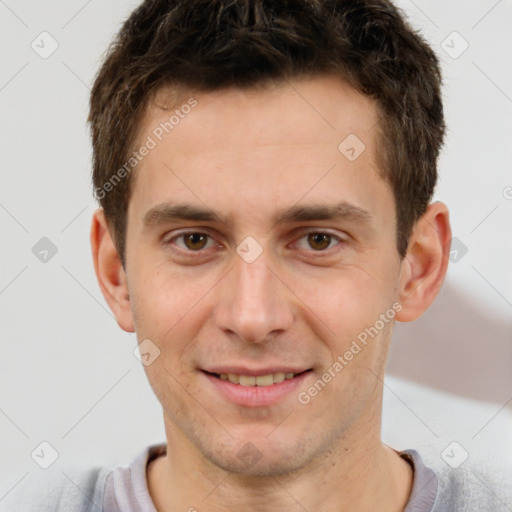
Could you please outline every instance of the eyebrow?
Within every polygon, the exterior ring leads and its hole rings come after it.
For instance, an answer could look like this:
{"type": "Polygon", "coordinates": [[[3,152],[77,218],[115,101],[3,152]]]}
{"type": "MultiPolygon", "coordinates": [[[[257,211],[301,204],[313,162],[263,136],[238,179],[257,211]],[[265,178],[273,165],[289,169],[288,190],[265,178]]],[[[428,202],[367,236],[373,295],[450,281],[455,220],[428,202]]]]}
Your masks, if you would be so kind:
{"type": "MultiPolygon", "coordinates": [[[[296,205],[289,208],[278,211],[273,218],[273,226],[289,223],[320,220],[348,220],[367,224],[371,224],[372,216],[366,209],[345,202],[332,205],[320,204],[313,204],[301,206],[296,205]]],[[[181,220],[207,222],[219,222],[231,227],[232,223],[231,219],[222,216],[210,208],[187,204],[179,204],[163,203],[152,208],[143,215],[143,224],[148,227],[181,220]]]]}

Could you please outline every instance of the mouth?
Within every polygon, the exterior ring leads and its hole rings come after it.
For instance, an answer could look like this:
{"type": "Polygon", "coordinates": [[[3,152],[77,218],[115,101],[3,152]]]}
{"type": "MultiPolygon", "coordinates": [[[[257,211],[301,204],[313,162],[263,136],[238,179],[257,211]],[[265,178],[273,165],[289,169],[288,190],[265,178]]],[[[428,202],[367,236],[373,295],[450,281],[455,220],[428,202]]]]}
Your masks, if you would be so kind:
{"type": "MultiPolygon", "coordinates": [[[[292,400],[302,388],[307,386],[312,377],[314,372],[313,368],[295,371],[278,371],[285,368],[276,368],[256,371],[240,368],[238,373],[234,373],[235,368],[230,369],[226,368],[216,368],[217,371],[202,370],[198,372],[205,377],[204,383],[207,389],[215,395],[237,406],[248,407],[269,407],[283,404],[285,400],[292,400]]],[[[292,368],[286,368],[286,370],[292,370],[292,368]]]]}
{"type": "Polygon", "coordinates": [[[247,387],[265,387],[280,383],[286,380],[291,380],[312,371],[312,368],[306,370],[297,372],[281,372],[269,373],[261,375],[251,375],[235,373],[218,373],[201,370],[205,373],[222,381],[228,381],[234,384],[247,387]]]}

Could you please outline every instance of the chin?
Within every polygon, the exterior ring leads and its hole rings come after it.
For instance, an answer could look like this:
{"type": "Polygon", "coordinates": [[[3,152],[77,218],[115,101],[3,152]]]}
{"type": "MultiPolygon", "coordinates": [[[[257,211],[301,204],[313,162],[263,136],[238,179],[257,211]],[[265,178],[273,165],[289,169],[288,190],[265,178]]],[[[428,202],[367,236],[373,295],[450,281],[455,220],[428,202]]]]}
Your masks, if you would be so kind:
{"type": "Polygon", "coordinates": [[[261,477],[276,477],[285,474],[289,474],[302,468],[304,464],[289,457],[286,453],[278,454],[274,452],[271,459],[266,454],[261,454],[252,460],[246,457],[242,459],[239,458],[237,453],[230,457],[221,456],[213,458],[212,462],[222,469],[229,472],[242,476],[261,477]]]}
{"type": "MultiPolygon", "coordinates": [[[[209,443],[201,450],[207,459],[221,469],[243,476],[261,477],[278,476],[291,473],[301,469],[313,460],[316,455],[314,448],[306,442],[297,442],[289,435],[287,442],[283,442],[283,438],[270,441],[266,436],[248,435],[234,440],[223,445],[209,443]],[[244,443],[241,439],[248,439],[244,443]]],[[[265,435],[269,436],[267,431],[265,435]]]]}

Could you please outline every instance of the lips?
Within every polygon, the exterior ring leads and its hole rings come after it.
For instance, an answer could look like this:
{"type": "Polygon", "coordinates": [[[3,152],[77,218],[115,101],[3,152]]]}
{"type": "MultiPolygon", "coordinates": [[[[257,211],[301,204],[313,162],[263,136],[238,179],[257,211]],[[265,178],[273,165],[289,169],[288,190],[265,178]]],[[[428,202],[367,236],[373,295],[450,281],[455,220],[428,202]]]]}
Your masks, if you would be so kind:
{"type": "Polygon", "coordinates": [[[235,369],[232,367],[215,368],[222,373],[212,372],[205,370],[200,370],[200,374],[204,377],[203,381],[207,387],[223,400],[230,402],[236,406],[249,407],[271,407],[287,400],[292,400],[300,390],[301,386],[306,386],[308,381],[314,377],[312,368],[305,370],[294,368],[275,368],[279,370],[297,370],[296,372],[280,371],[273,373],[268,373],[272,368],[249,370],[245,368],[236,370],[248,373],[223,373],[235,369]],[[284,380],[275,383],[273,378],[281,379],[284,374],[284,380]],[[291,374],[291,378],[286,378],[286,373],[291,374]]]}
{"type": "Polygon", "coordinates": [[[251,369],[247,367],[232,365],[234,366],[218,366],[205,368],[201,368],[201,370],[211,374],[221,375],[222,374],[229,374],[253,376],[260,376],[279,373],[284,373],[285,375],[288,373],[299,374],[312,369],[307,366],[302,367],[282,366],[270,366],[258,369],[251,369]]]}
{"type": "Polygon", "coordinates": [[[270,369],[258,370],[254,370],[252,371],[243,369],[241,373],[226,371],[217,371],[217,372],[202,370],[206,373],[224,381],[228,381],[234,384],[238,384],[242,386],[255,386],[262,387],[269,386],[283,382],[283,381],[291,379],[311,370],[287,371],[281,371],[271,372],[270,369]]]}

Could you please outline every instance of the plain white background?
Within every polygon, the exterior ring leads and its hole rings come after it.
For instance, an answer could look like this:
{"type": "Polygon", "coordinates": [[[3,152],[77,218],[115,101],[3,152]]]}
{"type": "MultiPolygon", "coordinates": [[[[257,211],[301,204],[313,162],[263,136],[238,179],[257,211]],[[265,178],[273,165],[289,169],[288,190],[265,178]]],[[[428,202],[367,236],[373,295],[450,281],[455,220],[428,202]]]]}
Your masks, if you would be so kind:
{"type": "MultiPolygon", "coordinates": [[[[122,0],[0,1],[1,45],[0,105],[1,111],[0,154],[1,162],[0,219],[2,231],[2,264],[0,268],[1,345],[0,446],[2,457],[0,499],[25,478],[36,479],[43,471],[30,455],[45,440],[59,455],[52,468],[129,462],[145,445],[165,440],[160,407],[150,389],[140,364],[133,354],[137,339],[119,329],[102,297],[93,272],[88,238],[91,215],[95,207],[90,184],[90,145],[86,124],[89,90],[107,44],[137,2],[122,0]],[[43,236],[49,238],[58,251],[46,262],[39,261],[32,249],[43,236]],[[44,60],[39,54],[51,51],[54,39],[59,47],[44,60]]],[[[383,439],[397,449],[417,448],[429,464],[444,464],[440,454],[454,440],[457,458],[468,452],[469,461],[490,461],[495,467],[511,466],[512,440],[512,239],[510,232],[512,209],[511,141],[512,137],[512,31],[512,2],[508,0],[399,1],[412,23],[430,42],[443,62],[445,82],[444,94],[448,136],[439,166],[440,178],[435,197],[449,205],[455,243],[446,284],[436,303],[417,323],[396,326],[385,390],[383,439]]]]}

